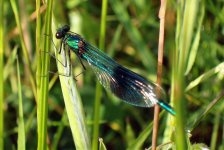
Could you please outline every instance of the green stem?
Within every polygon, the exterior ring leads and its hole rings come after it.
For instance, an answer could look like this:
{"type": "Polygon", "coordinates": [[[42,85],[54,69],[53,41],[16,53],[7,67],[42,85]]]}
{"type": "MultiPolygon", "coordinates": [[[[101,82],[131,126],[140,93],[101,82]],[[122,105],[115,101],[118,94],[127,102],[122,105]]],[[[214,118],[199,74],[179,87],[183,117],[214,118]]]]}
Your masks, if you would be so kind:
{"type": "MultiPolygon", "coordinates": [[[[40,2],[41,4],[40,0],[36,0],[36,18],[37,16],[36,21],[36,54],[37,58],[40,58],[40,45],[41,29],[41,24],[40,19],[41,21],[40,14],[40,2]]],[[[36,80],[37,88],[37,93],[39,93],[38,89],[39,90],[40,81],[39,79],[41,78],[37,77],[40,75],[41,69],[41,59],[38,59],[38,62],[36,75],[37,82],[36,80]]],[[[38,100],[38,96],[37,94],[37,98],[38,100]]]]}
{"type": "Polygon", "coordinates": [[[22,92],[22,88],[20,74],[20,70],[18,56],[17,58],[17,70],[18,86],[18,100],[19,106],[18,110],[19,108],[18,123],[18,137],[17,142],[18,146],[18,150],[23,150],[27,149],[25,147],[26,140],[25,142],[25,128],[24,124],[23,109],[23,103],[22,92]]]}
{"type": "Polygon", "coordinates": [[[4,48],[4,37],[3,39],[4,35],[4,10],[3,1],[5,0],[0,0],[0,150],[3,150],[4,148],[4,133],[3,135],[4,127],[4,93],[3,95],[4,91],[3,89],[4,85],[3,74],[4,73],[3,68],[4,64],[3,66],[4,60],[3,62],[4,48]]]}
{"type": "MultiPolygon", "coordinates": [[[[97,82],[96,89],[95,103],[94,108],[94,122],[93,133],[92,146],[92,150],[98,150],[98,145],[99,131],[100,113],[101,98],[102,94],[102,87],[99,82],[97,82]]],[[[102,6],[101,19],[100,35],[99,48],[102,50],[104,50],[105,46],[105,40],[106,26],[107,8],[107,0],[103,0],[102,6]]]]}
{"type": "Polygon", "coordinates": [[[219,133],[218,129],[219,130],[220,116],[220,112],[218,111],[215,116],[214,122],[214,126],[212,134],[212,138],[210,146],[211,146],[211,150],[213,150],[217,149],[216,146],[217,141],[218,137],[218,131],[219,133]]]}
{"type": "MultiPolygon", "coordinates": [[[[49,77],[48,73],[49,69],[49,55],[46,53],[42,53],[43,55],[43,59],[39,58],[42,62],[42,65],[41,63],[38,63],[39,66],[41,64],[41,68],[40,85],[40,89],[38,89],[38,105],[37,109],[38,125],[38,150],[46,150],[47,148],[47,126],[48,106],[48,91],[49,77]]],[[[48,0],[47,3],[47,9],[45,21],[45,31],[44,29],[45,34],[50,35],[51,35],[51,28],[52,14],[52,10],[53,0],[48,0]]],[[[44,51],[48,52],[50,50],[51,46],[51,42],[50,38],[45,38],[44,41],[44,51]]]]}
{"type": "MultiPolygon", "coordinates": [[[[178,55],[175,55],[177,61],[177,65],[174,66],[177,67],[172,70],[176,72],[175,75],[174,88],[173,88],[175,103],[175,108],[177,113],[176,118],[176,143],[177,149],[188,149],[187,141],[186,137],[187,137],[185,124],[186,126],[186,100],[184,99],[185,83],[185,79],[184,74],[186,69],[188,58],[189,55],[191,51],[190,50],[193,32],[194,30],[194,25],[197,12],[197,9],[198,3],[193,0],[189,0],[184,3],[185,7],[179,6],[184,10],[182,15],[179,14],[178,16],[183,16],[182,22],[177,22],[182,24],[177,27],[179,27],[178,32],[179,33],[177,39],[178,44],[177,50],[178,48],[178,55]]],[[[182,12],[177,12],[180,13],[182,12]]]]}

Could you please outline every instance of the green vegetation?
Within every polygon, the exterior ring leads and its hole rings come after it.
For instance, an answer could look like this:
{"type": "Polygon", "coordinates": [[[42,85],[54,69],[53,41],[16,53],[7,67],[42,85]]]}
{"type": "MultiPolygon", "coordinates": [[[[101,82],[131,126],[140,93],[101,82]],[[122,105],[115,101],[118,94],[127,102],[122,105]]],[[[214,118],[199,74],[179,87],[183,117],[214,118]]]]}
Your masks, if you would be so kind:
{"type": "MultiPolygon", "coordinates": [[[[80,74],[83,70],[75,54],[71,53],[73,70],[72,74],[76,77],[76,81],[72,78],[56,74],[64,74],[69,70],[48,54],[54,54],[61,62],[70,61],[69,59],[65,60],[57,51],[60,45],[59,41],[54,36],[57,28],[65,24],[70,25],[72,31],[79,34],[89,42],[102,50],[121,64],[152,81],[156,81],[159,31],[159,23],[158,14],[160,7],[160,1],[132,0],[77,1],[70,0],[56,1],[51,0],[45,1],[38,0],[34,1],[24,0],[0,0],[0,149],[92,149],[142,149],[151,147],[152,138],[153,108],[141,108],[129,105],[116,98],[108,91],[104,90],[98,82],[94,73],[86,63],[87,70],[80,74]],[[49,71],[57,73],[55,74],[49,73],[49,71]]],[[[206,146],[214,150],[219,149],[224,149],[224,121],[223,117],[224,101],[224,2],[220,0],[216,1],[208,0],[194,1],[196,0],[176,1],[167,1],[165,28],[165,37],[162,85],[167,94],[167,99],[178,113],[175,117],[162,110],[160,116],[158,139],[158,148],[183,149],[201,149],[206,146]]]]}

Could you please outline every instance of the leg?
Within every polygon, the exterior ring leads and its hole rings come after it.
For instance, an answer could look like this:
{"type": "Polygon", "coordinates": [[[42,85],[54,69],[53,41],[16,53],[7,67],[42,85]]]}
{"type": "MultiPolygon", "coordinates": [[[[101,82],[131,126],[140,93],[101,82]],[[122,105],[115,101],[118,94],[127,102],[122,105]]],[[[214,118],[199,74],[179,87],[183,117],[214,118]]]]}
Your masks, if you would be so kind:
{"type": "MultiPolygon", "coordinates": [[[[43,34],[48,37],[49,37],[54,47],[54,48],[56,51],[57,52],[60,54],[61,52],[62,46],[64,42],[63,43],[64,39],[61,41],[60,45],[60,49],[59,50],[57,49],[55,44],[54,43],[52,38],[50,38],[52,37],[46,34],[43,34]]],[[[49,52],[41,51],[42,52],[48,53],[48,54],[59,62],[62,66],[67,67],[67,63],[66,61],[64,65],[60,60],[58,60],[55,56],[55,55],[49,52]]],[[[64,58],[66,58],[66,54],[64,52],[64,58]]]]}
{"type": "MultiPolygon", "coordinates": [[[[67,68],[67,63],[65,51],[64,52],[64,59],[65,57],[64,61],[65,59],[65,64],[62,63],[64,62],[62,62],[56,58],[56,56],[52,53],[44,51],[40,51],[40,54],[42,52],[46,53],[58,61],[63,67],[67,68]]],[[[68,75],[66,74],[60,73],[56,73],[51,71],[47,71],[52,74],[56,74],[61,75],[66,77],[70,77],[71,73],[69,68],[69,74],[68,75]]],[[[44,78],[46,75],[43,75],[44,78]]],[[[61,50],[60,51],[61,53],[61,50]]]]}
{"type": "Polygon", "coordinates": [[[79,55],[77,55],[78,58],[84,70],[86,70],[86,68],[83,63],[79,55]]]}
{"type": "MultiPolygon", "coordinates": [[[[64,65],[60,60],[57,59],[53,53],[48,52],[44,51],[39,51],[42,52],[46,53],[59,62],[62,66],[67,67],[67,63],[66,61],[64,65]]],[[[65,57],[65,56],[64,55],[64,57],[65,57]]]]}

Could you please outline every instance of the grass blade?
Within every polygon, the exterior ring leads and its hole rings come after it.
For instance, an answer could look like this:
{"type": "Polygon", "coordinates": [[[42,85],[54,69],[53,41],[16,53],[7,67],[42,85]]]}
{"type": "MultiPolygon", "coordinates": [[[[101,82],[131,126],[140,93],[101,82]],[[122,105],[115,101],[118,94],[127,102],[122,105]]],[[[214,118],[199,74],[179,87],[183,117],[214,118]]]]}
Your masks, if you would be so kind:
{"type": "Polygon", "coordinates": [[[12,67],[15,63],[16,58],[17,56],[18,46],[16,45],[13,49],[11,54],[11,58],[10,56],[5,64],[4,69],[4,75],[3,73],[4,79],[3,77],[4,81],[5,81],[9,75],[12,71],[13,70],[8,68],[12,68],[11,65],[12,67]]]}
{"type": "Polygon", "coordinates": [[[60,122],[61,122],[59,126],[55,135],[54,134],[54,139],[52,145],[52,150],[57,150],[57,148],[58,144],[63,132],[64,127],[65,129],[65,124],[67,120],[66,112],[64,111],[62,118],[60,122]]]}
{"type": "Polygon", "coordinates": [[[217,141],[218,137],[218,131],[219,133],[218,129],[219,131],[220,118],[221,120],[220,116],[220,112],[218,111],[215,116],[214,120],[214,124],[215,122],[213,129],[212,136],[211,145],[210,143],[211,147],[211,150],[213,150],[217,149],[216,146],[217,141]]]}
{"type": "MultiPolygon", "coordinates": [[[[94,120],[93,131],[92,148],[94,150],[98,150],[98,145],[99,131],[100,113],[100,109],[102,93],[102,87],[98,80],[96,86],[96,92],[95,90],[96,95],[95,96],[94,113],[94,120]]],[[[99,48],[102,50],[104,50],[105,46],[105,40],[106,26],[107,8],[107,0],[103,0],[102,5],[101,19],[100,34],[99,48]]]]}
{"type": "MultiPolygon", "coordinates": [[[[38,62],[40,62],[40,61],[42,62],[37,64],[42,66],[37,66],[41,68],[41,74],[39,77],[40,84],[38,87],[39,89],[37,90],[38,94],[38,105],[37,109],[38,129],[38,150],[46,150],[47,148],[47,126],[48,106],[48,101],[49,75],[48,73],[49,69],[49,64],[50,56],[46,53],[41,53],[43,54],[43,58],[42,60],[40,56],[38,59],[39,59],[38,62]]],[[[50,35],[51,35],[51,28],[52,14],[52,10],[53,0],[48,0],[47,3],[47,9],[45,21],[45,28],[44,30],[45,34],[50,35]]],[[[51,46],[51,42],[50,38],[45,38],[43,42],[44,44],[44,51],[48,52],[50,50],[51,46]]]]}
{"type": "Polygon", "coordinates": [[[36,91],[36,87],[34,77],[32,71],[30,60],[28,54],[28,52],[27,47],[26,47],[23,33],[20,20],[19,15],[19,14],[16,2],[15,0],[10,0],[10,1],[14,14],[17,26],[18,26],[21,45],[22,47],[25,63],[28,69],[28,73],[31,85],[35,99],[37,100],[36,91]]]}
{"type": "MultiPolygon", "coordinates": [[[[41,73],[41,59],[39,59],[40,57],[40,47],[41,43],[40,45],[41,31],[41,26],[40,19],[41,21],[40,14],[40,2],[41,4],[40,0],[36,0],[36,44],[35,42],[36,46],[36,55],[38,59],[37,60],[37,64],[38,62],[37,66],[36,79],[37,79],[36,81],[37,87],[40,87],[40,78],[38,77],[41,73]]],[[[37,88],[37,93],[39,93],[39,88],[37,88]]]]}
{"type": "Polygon", "coordinates": [[[4,23],[4,0],[0,0],[0,150],[3,150],[4,148],[4,117],[4,89],[3,91],[4,83],[3,75],[4,73],[4,62],[3,58],[4,54],[4,23]]]}
{"type": "Polygon", "coordinates": [[[152,131],[153,122],[151,122],[151,123],[147,125],[147,127],[143,130],[135,141],[133,141],[133,143],[129,145],[127,149],[130,150],[142,149],[141,148],[141,147],[149,135],[152,131]]]}
{"type": "Polygon", "coordinates": [[[99,150],[107,150],[107,149],[104,143],[102,138],[100,138],[99,141],[99,150]]]}
{"type": "Polygon", "coordinates": [[[204,2],[203,0],[200,8],[200,13],[199,20],[196,33],[194,39],[190,52],[190,54],[188,60],[189,60],[187,66],[187,68],[185,74],[186,75],[190,72],[191,68],[192,68],[195,61],[198,50],[200,39],[200,35],[202,26],[203,18],[204,20],[205,8],[204,2]]]}
{"type": "Polygon", "coordinates": [[[22,89],[20,75],[20,70],[18,56],[17,58],[17,72],[18,84],[18,88],[19,104],[19,110],[18,125],[18,141],[17,139],[18,148],[16,149],[20,150],[24,150],[26,149],[25,144],[25,129],[24,125],[23,112],[23,104],[22,100],[23,102],[22,95],[22,89]]]}
{"type": "Polygon", "coordinates": [[[222,73],[224,66],[224,62],[218,65],[212,69],[201,75],[196,79],[190,82],[186,89],[184,90],[187,92],[189,91],[200,84],[201,83],[215,74],[220,72],[222,73]]]}
{"type": "Polygon", "coordinates": [[[184,74],[186,70],[187,62],[188,55],[190,55],[190,50],[193,32],[194,30],[195,24],[194,24],[196,17],[198,6],[198,1],[190,0],[189,0],[185,2],[180,2],[179,6],[180,10],[184,13],[181,13],[181,11],[178,11],[179,14],[176,16],[182,16],[183,19],[179,18],[180,20],[177,22],[181,24],[179,24],[176,32],[178,33],[176,39],[177,50],[174,54],[174,59],[177,62],[173,62],[174,67],[172,71],[175,73],[171,74],[174,76],[171,78],[175,80],[173,81],[172,82],[173,86],[172,91],[173,97],[171,98],[175,100],[175,109],[177,113],[176,118],[176,141],[175,143],[177,147],[177,149],[188,149],[188,143],[187,143],[185,127],[186,123],[186,101],[184,98],[185,81],[184,74]]]}
{"type": "MultiPolygon", "coordinates": [[[[77,149],[83,150],[87,150],[90,149],[90,144],[89,139],[86,128],[85,122],[85,118],[84,116],[82,103],[76,87],[74,81],[73,76],[68,77],[64,76],[59,76],[60,81],[63,95],[66,109],[69,121],[70,127],[72,132],[73,138],[76,148],[77,149]]],[[[69,72],[70,67],[65,67],[58,63],[58,72],[66,74],[69,72]]],[[[67,58],[64,58],[58,57],[59,61],[63,62],[67,61],[67,64],[70,64],[70,60],[68,54],[67,56],[66,54],[67,58]]],[[[62,49],[61,54],[61,56],[64,56],[64,52],[68,53],[68,51],[63,51],[62,49]]]]}
{"type": "Polygon", "coordinates": [[[204,112],[199,115],[196,120],[192,125],[190,128],[190,132],[191,131],[201,122],[201,120],[205,118],[212,109],[213,107],[214,109],[214,107],[218,102],[223,100],[224,98],[224,91],[220,91],[222,92],[213,100],[211,102],[207,107],[204,112]]]}

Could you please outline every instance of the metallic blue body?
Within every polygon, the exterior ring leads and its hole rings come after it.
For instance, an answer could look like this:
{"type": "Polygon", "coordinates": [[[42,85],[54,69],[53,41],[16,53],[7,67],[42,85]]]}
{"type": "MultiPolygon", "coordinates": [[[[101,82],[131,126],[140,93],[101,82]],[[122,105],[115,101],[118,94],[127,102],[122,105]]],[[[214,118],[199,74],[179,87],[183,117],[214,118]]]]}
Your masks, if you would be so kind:
{"type": "Polygon", "coordinates": [[[154,83],[147,80],[141,76],[133,72],[122,66],[115,61],[97,48],[93,46],[86,41],[79,35],[69,31],[64,31],[64,29],[60,27],[56,35],[57,38],[62,40],[62,44],[65,51],[66,46],[70,50],[74,52],[80,59],[86,61],[90,66],[92,68],[101,84],[107,89],[111,91],[115,95],[122,100],[128,103],[136,106],[145,107],[151,107],[157,104],[175,116],[176,112],[168,104],[160,100],[165,99],[165,93],[161,87],[154,83]],[[156,93],[160,93],[160,96],[156,95],[156,93]]]}

